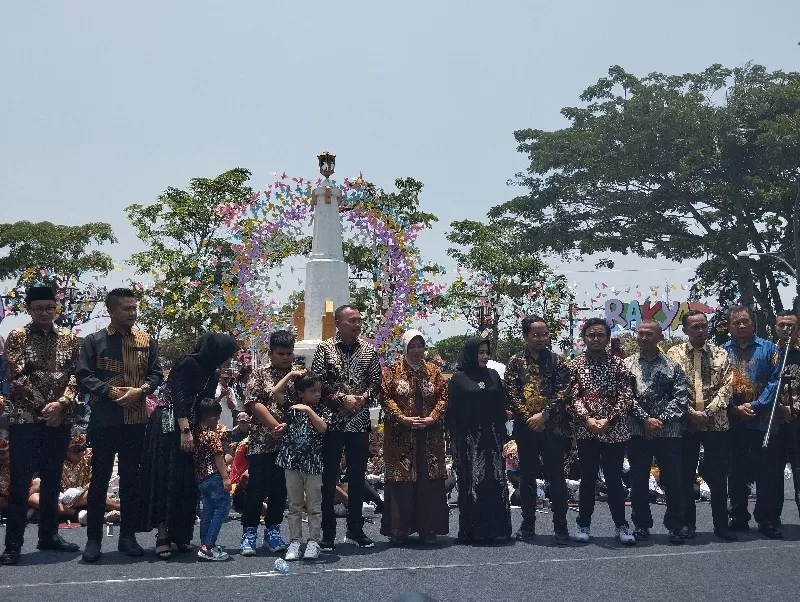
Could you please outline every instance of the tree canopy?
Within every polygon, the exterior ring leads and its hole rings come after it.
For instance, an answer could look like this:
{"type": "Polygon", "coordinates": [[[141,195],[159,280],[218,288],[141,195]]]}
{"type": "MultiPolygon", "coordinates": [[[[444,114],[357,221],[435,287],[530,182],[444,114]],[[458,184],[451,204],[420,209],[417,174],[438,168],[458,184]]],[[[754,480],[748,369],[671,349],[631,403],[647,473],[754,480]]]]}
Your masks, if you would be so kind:
{"type": "Polygon", "coordinates": [[[800,181],[800,75],[749,64],[732,70],[715,64],[701,73],[680,75],[652,74],[639,78],[616,66],[581,95],[582,106],[564,108],[561,113],[572,123],[566,128],[551,132],[528,128],[515,132],[519,151],[528,155],[531,166],[515,180],[529,191],[489,211],[493,224],[508,227],[520,235],[520,253],[556,253],[564,256],[612,252],[683,261],[690,258],[701,261],[691,290],[694,296],[735,288],[746,302],[755,301],[763,311],[782,310],[779,287],[788,283],[785,268],[775,260],[741,262],[736,253],[745,250],[777,254],[793,264],[793,204],[800,181]]]}
{"type": "Polygon", "coordinates": [[[231,317],[227,310],[214,307],[212,289],[223,282],[222,275],[231,269],[233,257],[232,242],[224,232],[223,220],[218,211],[218,207],[234,202],[241,203],[253,196],[253,190],[247,184],[251,172],[242,168],[235,168],[214,178],[193,178],[186,190],[170,187],[151,205],[133,204],[125,212],[147,250],[131,255],[130,262],[140,275],[149,276],[153,283],[134,282],[133,286],[141,293],[140,322],[155,338],[168,333],[175,340],[190,343],[196,339],[204,328],[217,328],[228,331],[233,330],[231,317]]]}
{"type": "Polygon", "coordinates": [[[105,296],[97,281],[114,269],[113,259],[106,251],[92,248],[118,242],[110,224],[98,222],[75,226],[60,225],[49,222],[21,222],[0,224],[0,281],[11,281],[11,288],[6,294],[5,304],[9,313],[23,312],[23,301],[26,289],[33,285],[46,285],[54,288],[61,303],[63,312],[58,321],[73,327],[90,319],[96,306],[94,302],[105,296]],[[69,306],[64,301],[70,301],[69,306]]]}

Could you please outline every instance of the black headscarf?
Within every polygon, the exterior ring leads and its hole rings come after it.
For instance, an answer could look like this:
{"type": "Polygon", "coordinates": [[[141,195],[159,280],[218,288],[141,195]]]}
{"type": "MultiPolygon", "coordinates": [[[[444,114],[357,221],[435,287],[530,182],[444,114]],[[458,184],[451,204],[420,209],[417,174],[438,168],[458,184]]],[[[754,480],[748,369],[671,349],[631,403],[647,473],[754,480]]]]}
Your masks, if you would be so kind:
{"type": "Polygon", "coordinates": [[[478,352],[481,345],[484,344],[491,346],[490,340],[477,336],[466,339],[460,362],[460,369],[464,372],[471,375],[480,373],[488,369],[486,368],[480,368],[478,361],[478,352]]]}
{"type": "Polygon", "coordinates": [[[214,372],[218,366],[227,360],[233,358],[240,346],[233,336],[226,334],[205,332],[200,339],[197,344],[194,351],[191,355],[203,369],[210,372],[214,372]]]}

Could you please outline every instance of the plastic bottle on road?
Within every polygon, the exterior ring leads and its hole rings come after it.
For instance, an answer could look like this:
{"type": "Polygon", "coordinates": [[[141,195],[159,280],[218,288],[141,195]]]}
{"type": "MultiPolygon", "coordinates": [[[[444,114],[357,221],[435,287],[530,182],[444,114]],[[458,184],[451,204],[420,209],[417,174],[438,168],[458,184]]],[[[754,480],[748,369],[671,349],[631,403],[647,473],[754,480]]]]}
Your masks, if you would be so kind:
{"type": "Polygon", "coordinates": [[[283,558],[279,558],[275,560],[275,570],[282,574],[288,574],[290,569],[288,564],[283,558]]]}

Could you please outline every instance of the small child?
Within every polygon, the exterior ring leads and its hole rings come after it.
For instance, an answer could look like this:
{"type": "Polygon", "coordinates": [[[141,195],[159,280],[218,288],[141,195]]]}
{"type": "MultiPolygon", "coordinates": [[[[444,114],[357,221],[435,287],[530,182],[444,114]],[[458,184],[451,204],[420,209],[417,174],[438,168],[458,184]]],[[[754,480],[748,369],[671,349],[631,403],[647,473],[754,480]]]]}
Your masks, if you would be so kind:
{"type": "Polygon", "coordinates": [[[202,505],[200,528],[201,547],[198,551],[198,558],[204,560],[219,561],[228,560],[230,556],[215,543],[223,523],[228,518],[231,502],[230,492],[231,486],[220,437],[217,427],[222,411],[220,403],[210,397],[199,401],[196,413],[197,429],[194,440],[194,454],[195,476],[198,483],[202,505]]]}
{"type": "Polygon", "coordinates": [[[303,559],[317,559],[320,553],[321,519],[323,456],[323,437],[334,417],[326,407],[317,405],[321,397],[322,385],[321,376],[311,373],[307,373],[297,378],[294,387],[300,402],[287,400],[287,424],[282,447],[276,459],[276,465],[284,468],[288,498],[288,521],[290,541],[284,560],[291,561],[300,559],[302,531],[302,514],[304,501],[307,507],[309,536],[303,559]]]}

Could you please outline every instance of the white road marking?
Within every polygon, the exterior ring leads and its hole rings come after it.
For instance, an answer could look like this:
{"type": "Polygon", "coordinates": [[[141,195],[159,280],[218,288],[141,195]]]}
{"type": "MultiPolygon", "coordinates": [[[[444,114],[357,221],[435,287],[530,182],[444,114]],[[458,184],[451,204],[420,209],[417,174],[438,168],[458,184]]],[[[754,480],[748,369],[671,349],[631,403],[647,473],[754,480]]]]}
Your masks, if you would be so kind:
{"type": "MultiPolygon", "coordinates": [[[[706,555],[748,553],[756,551],[800,548],[800,543],[754,546],[733,546],[727,549],[695,550],[655,553],[634,553],[611,556],[567,558],[556,558],[478,563],[435,564],[414,566],[389,566],[323,569],[293,572],[282,574],[275,571],[264,571],[225,575],[166,576],[77,581],[46,582],[0,585],[0,590],[25,589],[49,587],[104,585],[115,584],[129,584],[155,582],[171,582],[209,580],[220,580],[254,578],[288,577],[342,573],[354,573],[437,570],[528,565],[582,562],[600,562],[620,560],[631,560],[706,555]]],[[[2,573],[7,574],[10,568],[5,568],[2,573]]]]}

